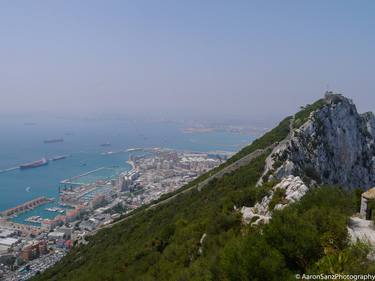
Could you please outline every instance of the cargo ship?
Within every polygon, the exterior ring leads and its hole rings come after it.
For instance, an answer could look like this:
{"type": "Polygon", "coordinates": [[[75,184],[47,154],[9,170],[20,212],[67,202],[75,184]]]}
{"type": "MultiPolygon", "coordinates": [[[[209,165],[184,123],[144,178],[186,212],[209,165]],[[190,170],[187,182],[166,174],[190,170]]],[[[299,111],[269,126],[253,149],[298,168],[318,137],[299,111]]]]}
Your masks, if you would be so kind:
{"type": "Polygon", "coordinates": [[[21,169],[25,169],[34,168],[46,165],[48,164],[48,160],[45,158],[43,158],[41,159],[33,162],[22,164],[18,167],[21,169]]]}
{"type": "Polygon", "coordinates": [[[64,142],[64,139],[62,138],[58,138],[56,139],[49,139],[42,141],[46,144],[55,143],[59,143],[64,142]]]}

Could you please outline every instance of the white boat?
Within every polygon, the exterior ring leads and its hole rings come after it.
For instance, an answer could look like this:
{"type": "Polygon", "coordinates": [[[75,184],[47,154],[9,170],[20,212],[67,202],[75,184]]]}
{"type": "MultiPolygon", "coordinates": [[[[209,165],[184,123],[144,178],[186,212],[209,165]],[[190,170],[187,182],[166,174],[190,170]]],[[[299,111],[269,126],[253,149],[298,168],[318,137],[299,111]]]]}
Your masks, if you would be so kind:
{"type": "Polygon", "coordinates": [[[40,222],[44,219],[40,216],[32,216],[25,219],[26,222],[38,223],[42,223],[40,222]]]}

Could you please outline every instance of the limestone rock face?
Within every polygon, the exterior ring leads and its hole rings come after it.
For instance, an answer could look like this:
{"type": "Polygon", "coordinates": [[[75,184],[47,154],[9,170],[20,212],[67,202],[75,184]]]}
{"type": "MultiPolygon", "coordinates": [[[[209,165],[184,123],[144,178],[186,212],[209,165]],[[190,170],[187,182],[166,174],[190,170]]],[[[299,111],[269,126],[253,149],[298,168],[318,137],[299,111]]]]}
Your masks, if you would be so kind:
{"type": "Polygon", "coordinates": [[[331,184],[339,184],[350,189],[356,187],[367,188],[375,186],[375,147],[374,143],[375,131],[375,116],[371,113],[359,114],[352,101],[340,95],[330,94],[325,97],[326,104],[319,109],[311,113],[307,121],[299,128],[294,128],[292,135],[282,146],[276,147],[266,161],[265,174],[270,173],[274,178],[281,179],[290,175],[305,177],[320,183],[331,184]]]}
{"type": "Polygon", "coordinates": [[[253,207],[243,207],[241,210],[244,222],[254,224],[266,223],[270,220],[273,211],[282,209],[289,204],[301,199],[311,187],[323,184],[337,184],[350,189],[359,187],[365,189],[375,186],[375,116],[371,113],[359,114],[353,102],[349,99],[337,94],[327,93],[324,99],[315,104],[317,108],[306,118],[296,114],[291,124],[289,135],[275,146],[267,158],[263,175],[258,182],[258,186],[269,179],[278,179],[280,183],[274,186],[269,195],[265,197],[253,207]],[[298,127],[294,124],[303,124],[298,127]],[[273,198],[277,191],[277,196],[273,198]]]}
{"type": "Polygon", "coordinates": [[[254,207],[242,207],[241,211],[244,223],[248,223],[255,224],[267,223],[271,217],[274,210],[281,210],[289,204],[295,202],[299,200],[306,194],[309,189],[298,176],[288,176],[282,180],[272,188],[269,195],[264,197],[261,202],[257,203],[254,207]],[[282,190],[283,196],[279,202],[274,202],[278,204],[276,204],[272,210],[270,204],[277,190],[282,190]]]}

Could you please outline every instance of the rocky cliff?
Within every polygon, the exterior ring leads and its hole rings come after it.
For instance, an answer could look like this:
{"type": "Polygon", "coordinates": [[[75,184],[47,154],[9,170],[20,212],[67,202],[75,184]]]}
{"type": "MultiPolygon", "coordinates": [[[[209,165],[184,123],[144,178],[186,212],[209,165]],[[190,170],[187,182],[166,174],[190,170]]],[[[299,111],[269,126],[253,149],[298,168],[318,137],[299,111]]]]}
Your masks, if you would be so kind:
{"type": "Polygon", "coordinates": [[[339,184],[348,188],[360,187],[366,189],[375,185],[375,147],[374,143],[375,131],[375,118],[372,113],[358,114],[356,107],[350,99],[338,94],[326,93],[325,98],[303,109],[302,113],[308,114],[305,121],[302,114],[296,114],[293,124],[291,138],[275,147],[267,159],[264,174],[260,182],[271,178],[282,179],[290,175],[300,176],[305,182],[323,184],[339,184]]]}
{"type": "Polygon", "coordinates": [[[274,147],[271,153],[266,159],[265,169],[257,184],[259,186],[268,181],[276,182],[268,194],[253,207],[241,207],[244,223],[259,224],[268,223],[274,210],[279,210],[292,203],[301,199],[307,192],[309,188],[323,184],[335,184],[348,188],[359,188],[366,189],[375,186],[375,147],[374,143],[375,131],[375,116],[371,113],[359,114],[353,102],[344,96],[327,92],[324,98],[304,108],[294,116],[291,122],[289,135],[274,147]]]}

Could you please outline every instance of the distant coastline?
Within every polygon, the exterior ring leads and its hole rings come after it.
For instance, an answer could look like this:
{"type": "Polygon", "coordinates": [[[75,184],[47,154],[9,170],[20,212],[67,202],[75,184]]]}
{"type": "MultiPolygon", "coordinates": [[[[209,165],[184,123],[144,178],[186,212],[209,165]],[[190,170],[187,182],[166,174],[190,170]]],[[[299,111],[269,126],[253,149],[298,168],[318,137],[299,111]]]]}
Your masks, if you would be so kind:
{"type": "Polygon", "coordinates": [[[224,125],[220,126],[214,127],[206,126],[208,127],[200,126],[193,126],[180,129],[183,133],[187,134],[198,133],[210,133],[214,132],[218,133],[223,132],[233,134],[247,135],[258,136],[264,134],[270,128],[263,128],[251,127],[241,126],[224,125]]]}
{"type": "Polygon", "coordinates": [[[188,127],[190,128],[185,128],[181,129],[182,132],[187,133],[202,133],[213,132],[216,130],[213,128],[202,128],[192,127],[188,127]]]}

